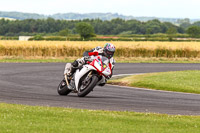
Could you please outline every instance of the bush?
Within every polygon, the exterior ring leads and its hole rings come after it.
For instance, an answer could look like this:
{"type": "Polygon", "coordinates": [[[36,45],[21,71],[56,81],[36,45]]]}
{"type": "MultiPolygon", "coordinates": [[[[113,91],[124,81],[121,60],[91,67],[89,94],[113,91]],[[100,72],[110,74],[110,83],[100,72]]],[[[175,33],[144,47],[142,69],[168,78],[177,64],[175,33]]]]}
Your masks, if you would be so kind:
{"type": "Polygon", "coordinates": [[[66,41],[66,37],[46,37],[48,38],[44,38],[44,40],[49,41],[66,41]]]}
{"type": "Polygon", "coordinates": [[[30,40],[44,40],[44,38],[40,35],[35,35],[35,36],[29,39],[30,40]]]}
{"type": "Polygon", "coordinates": [[[68,36],[69,32],[69,30],[68,29],[64,29],[64,30],[59,31],[58,35],[59,33],[59,36],[68,36]]]}
{"type": "Polygon", "coordinates": [[[19,40],[19,37],[14,37],[2,36],[4,37],[0,37],[0,40],[19,40]]]}

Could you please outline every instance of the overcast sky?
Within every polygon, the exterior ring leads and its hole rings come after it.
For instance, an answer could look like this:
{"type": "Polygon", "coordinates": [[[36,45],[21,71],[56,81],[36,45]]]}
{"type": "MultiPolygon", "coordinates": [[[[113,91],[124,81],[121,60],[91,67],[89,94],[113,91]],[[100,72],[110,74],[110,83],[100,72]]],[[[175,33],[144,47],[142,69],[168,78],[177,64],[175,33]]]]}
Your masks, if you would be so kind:
{"type": "Polygon", "coordinates": [[[183,18],[200,18],[200,0],[0,0],[0,11],[17,11],[31,13],[36,13],[48,15],[58,13],[67,13],[71,12],[78,13],[93,13],[91,12],[100,13],[107,13],[109,12],[114,13],[118,13],[123,15],[142,16],[156,17],[183,18]]]}

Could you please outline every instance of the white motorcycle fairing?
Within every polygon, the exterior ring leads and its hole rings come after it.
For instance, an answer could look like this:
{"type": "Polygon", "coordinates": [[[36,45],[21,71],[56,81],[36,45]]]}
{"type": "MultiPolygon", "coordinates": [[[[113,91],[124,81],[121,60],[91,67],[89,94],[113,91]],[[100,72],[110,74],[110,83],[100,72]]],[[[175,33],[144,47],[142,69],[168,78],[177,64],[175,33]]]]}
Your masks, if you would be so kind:
{"type": "Polygon", "coordinates": [[[57,89],[59,95],[67,95],[71,92],[78,93],[76,94],[80,97],[84,97],[89,94],[93,90],[96,85],[103,86],[106,84],[107,79],[109,79],[112,75],[112,71],[114,66],[114,62],[109,62],[111,61],[107,58],[103,56],[96,56],[93,58],[86,58],[84,57],[85,62],[84,64],[80,62],[78,63],[80,63],[79,67],[78,67],[74,69],[72,68],[71,64],[67,63],[65,68],[64,75],[65,76],[63,80],[60,83],[57,89]],[[75,72],[74,74],[74,70],[76,70],[75,72]]]}
{"type": "Polygon", "coordinates": [[[82,76],[84,75],[88,72],[92,70],[96,70],[93,66],[89,65],[83,65],[83,68],[81,70],[77,69],[75,73],[75,85],[77,92],[79,89],[79,84],[80,78],[84,77],[82,76]]]}

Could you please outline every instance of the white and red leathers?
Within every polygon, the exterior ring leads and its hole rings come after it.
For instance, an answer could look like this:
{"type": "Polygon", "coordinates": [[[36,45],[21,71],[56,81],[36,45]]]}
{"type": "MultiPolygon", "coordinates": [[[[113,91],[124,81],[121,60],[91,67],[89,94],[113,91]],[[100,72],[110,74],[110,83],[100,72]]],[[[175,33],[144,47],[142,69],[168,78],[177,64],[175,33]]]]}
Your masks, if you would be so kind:
{"type": "MultiPolygon", "coordinates": [[[[103,48],[99,46],[89,51],[84,52],[83,57],[76,60],[72,63],[67,63],[65,68],[64,75],[66,74],[68,75],[72,75],[75,71],[77,67],[81,67],[83,65],[87,63],[87,61],[91,61],[95,59],[95,56],[99,55],[104,56],[105,56],[103,50],[103,48]]],[[[115,61],[113,57],[112,56],[109,60],[108,58],[108,62],[111,67],[112,72],[114,67],[115,61]]],[[[111,78],[112,74],[109,77],[108,75],[108,79],[111,78]]],[[[105,84],[106,80],[106,78],[104,82],[105,84]]]]}

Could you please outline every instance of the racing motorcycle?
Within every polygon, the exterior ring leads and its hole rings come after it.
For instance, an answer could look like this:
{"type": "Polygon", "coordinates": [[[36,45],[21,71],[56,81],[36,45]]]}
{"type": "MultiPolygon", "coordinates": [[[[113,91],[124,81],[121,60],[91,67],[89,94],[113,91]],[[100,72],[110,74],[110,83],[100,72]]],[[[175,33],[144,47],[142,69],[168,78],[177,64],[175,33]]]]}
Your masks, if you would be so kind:
{"type": "Polygon", "coordinates": [[[95,56],[93,60],[87,61],[88,62],[84,65],[78,68],[73,75],[69,76],[65,75],[64,78],[59,85],[57,89],[59,95],[67,95],[71,92],[76,93],[79,97],[83,97],[90,93],[96,85],[97,85],[101,86],[103,82],[105,85],[106,78],[111,75],[112,75],[112,69],[114,66],[115,65],[110,63],[108,58],[104,57],[105,56],[97,55],[99,56],[95,56]]]}

